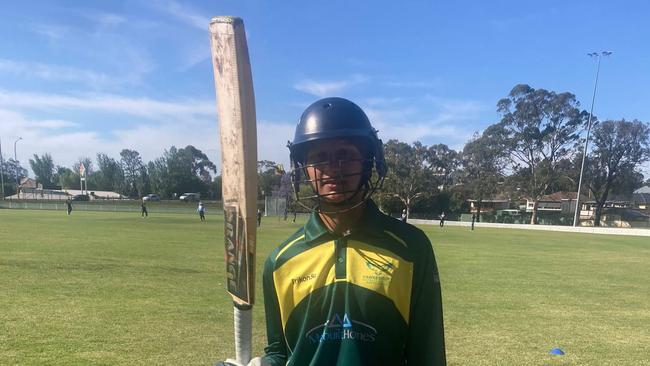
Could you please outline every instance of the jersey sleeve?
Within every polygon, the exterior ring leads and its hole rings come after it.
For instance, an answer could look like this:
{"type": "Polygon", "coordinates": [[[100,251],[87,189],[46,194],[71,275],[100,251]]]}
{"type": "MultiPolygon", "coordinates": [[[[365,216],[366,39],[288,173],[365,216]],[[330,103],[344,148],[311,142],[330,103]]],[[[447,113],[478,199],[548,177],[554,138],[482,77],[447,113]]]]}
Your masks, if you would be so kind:
{"type": "Polygon", "coordinates": [[[418,249],[422,253],[417,257],[421,258],[414,269],[414,285],[412,292],[411,314],[406,352],[407,365],[423,365],[442,366],[446,365],[441,290],[439,275],[432,247],[430,242],[423,232],[417,240],[422,244],[418,249]]]}
{"type": "Polygon", "coordinates": [[[274,261],[270,257],[266,260],[263,275],[263,287],[268,345],[264,348],[265,354],[264,358],[271,366],[280,366],[286,364],[288,357],[287,347],[283,331],[277,295],[273,278],[274,261]]]}

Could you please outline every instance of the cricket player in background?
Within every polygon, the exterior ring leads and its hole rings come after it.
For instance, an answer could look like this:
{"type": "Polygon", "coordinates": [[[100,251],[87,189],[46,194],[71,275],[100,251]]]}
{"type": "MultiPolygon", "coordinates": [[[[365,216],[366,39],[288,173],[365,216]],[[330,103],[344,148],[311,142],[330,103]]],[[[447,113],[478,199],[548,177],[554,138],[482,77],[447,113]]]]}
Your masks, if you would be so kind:
{"type": "Polygon", "coordinates": [[[205,208],[202,202],[200,201],[199,201],[197,209],[200,219],[201,223],[205,221],[205,208]]]}
{"type": "Polygon", "coordinates": [[[143,198],[141,202],[141,217],[143,218],[148,217],[148,211],[146,206],[146,202],[143,198]]]}

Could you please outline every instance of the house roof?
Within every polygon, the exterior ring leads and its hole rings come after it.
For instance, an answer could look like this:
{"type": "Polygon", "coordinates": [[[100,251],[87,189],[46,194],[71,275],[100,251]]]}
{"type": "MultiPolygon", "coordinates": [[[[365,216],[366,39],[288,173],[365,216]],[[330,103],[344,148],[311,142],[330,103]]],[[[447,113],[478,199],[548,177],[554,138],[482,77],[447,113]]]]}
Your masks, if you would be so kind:
{"type": "Polygon", "coordinates": [[[634,191],[634,194],[650,194],[650,186],[644,186],[634,191]]]}
{"type": "MultiPolygon", "coordinates": [[[[577,196],[577,192],[573,192],[559,191],[560,192],[555,192],[551,194],[541,197],[540,201],[554,201],[571,200],[575,200],[577,196]]],[[[582,197],[583,200],[587,197],[582,197]]]]}
{"type": "MultiPolygon", "coordinates": [[[[506,203],[510,201],[506,199],[505,199],[484,199],[480,201],[483,203],[506,203]]],[[[470,202],[478,202],[478,199],[468,199],[465,201],[470,202]]]]}
{"type": "Polygon", "coordinates": [[[94,194],[94,196],[104,198],[123,198],[123,196],[117,192],[107,191],[87,190],[85,191],[69,189],[64,189],[63,191],[71,195],[74,195],[87,194],[89,191],[92,197],[94,194]]]}
{"type": "Polygon", "coordinates": [[[650,203],[650,192],[646,193],[634,193],[633,196],[632,201],[636,203],[650,203]]]}
{"type": "Polygon", "coordinates": [[[35,180],[31,178],[27,177],[21,177],[19,186],[22,188],[42,188],[42,184],[39,183],[35,180]]]}
{"type": "MultiPolygon", "coordinates": [[[[500,192],[493,195],[486,199],[483,199],[482,202],[493,203],[501,203],[513,201],[519,201],[515,199],[513,199],[506,193],[500,192]]],[[[479,200],[477,199],[473,198],[466,201],[471,202],[475,202],[479,200]]]]}

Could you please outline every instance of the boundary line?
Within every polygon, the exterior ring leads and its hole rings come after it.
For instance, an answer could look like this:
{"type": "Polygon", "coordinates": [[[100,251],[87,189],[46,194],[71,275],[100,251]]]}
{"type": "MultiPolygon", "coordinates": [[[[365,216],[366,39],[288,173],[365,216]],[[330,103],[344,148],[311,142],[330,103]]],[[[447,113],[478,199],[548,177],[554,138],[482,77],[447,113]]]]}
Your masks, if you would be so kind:
{"type": "MultiPolygon", "coordinates": [[[[650,236],[650,229],[638,228],[622,228],[600,227],[578,227],[554,225],[540,225],[518,224],[485,223],[479,222],[475,224],[475,228],[495,228],[510,229],[533,230],[580,233],[607,235],[640,236],[650,236]]],[[[439,225],[439,220],[408,219],[408,223],[420,225],[439,225]]],[[[445,225],[454,226],[470,227],[472,222],[458,221],[449,221],[445,220],[445,225]]]]}

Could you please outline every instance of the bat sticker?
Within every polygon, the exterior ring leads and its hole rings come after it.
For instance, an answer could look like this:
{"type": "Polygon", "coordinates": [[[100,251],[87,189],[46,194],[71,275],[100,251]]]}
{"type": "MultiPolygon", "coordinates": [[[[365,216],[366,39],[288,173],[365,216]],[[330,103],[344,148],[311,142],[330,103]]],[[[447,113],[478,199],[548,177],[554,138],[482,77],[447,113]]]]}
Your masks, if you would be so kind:
{"type": "Polygon", "coordinates": [[[239,213],[238,207],[234,205],[224,206],[225,224],[226,273],[227,281],[227,289],[230,294],[249,304],[250,300],[249,289],[247,285],[248,273],[248,248],[246,238],[246,227],[243,219],[239,213]]]}

